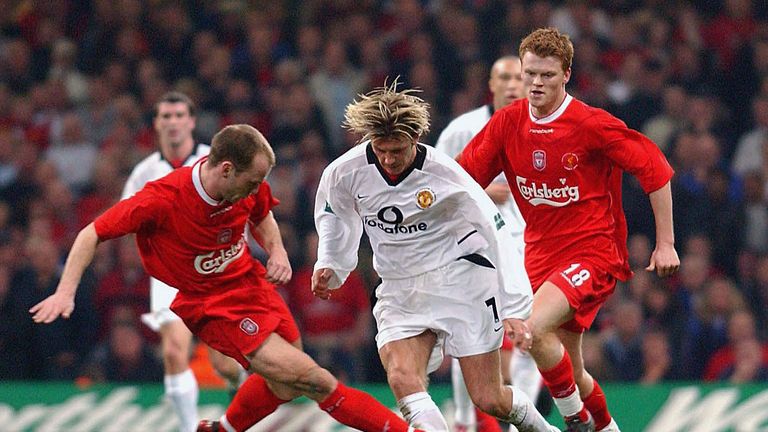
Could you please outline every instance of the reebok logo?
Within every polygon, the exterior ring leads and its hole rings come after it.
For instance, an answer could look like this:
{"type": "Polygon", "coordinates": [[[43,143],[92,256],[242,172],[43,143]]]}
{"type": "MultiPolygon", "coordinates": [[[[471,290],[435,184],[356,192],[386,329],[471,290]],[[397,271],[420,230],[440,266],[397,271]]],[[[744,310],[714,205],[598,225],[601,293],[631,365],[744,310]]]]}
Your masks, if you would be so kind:
{"type": "Polygon", "coordinates": [[[516,183],[523,198],[527,200],[531,204],[535,206],[542,205],[547,205],[555,207],[562,207],[568,205],[569,203],[578,201],[580,196],[578,186],[568,186],[565,179],[560,179],[561,185],[553,187],[545,183],[538,184],[535,182],[528,183],[528,179],[520,176],[516,176],[516,183]]]}

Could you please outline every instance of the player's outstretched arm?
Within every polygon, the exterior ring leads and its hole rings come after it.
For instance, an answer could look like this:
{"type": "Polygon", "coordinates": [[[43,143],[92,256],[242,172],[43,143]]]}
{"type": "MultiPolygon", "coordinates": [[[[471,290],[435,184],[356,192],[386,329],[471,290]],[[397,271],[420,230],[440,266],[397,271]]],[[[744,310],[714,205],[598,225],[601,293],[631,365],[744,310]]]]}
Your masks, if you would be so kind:
{"type": "Polygon", "coordinates": [[[674,247],[674,239],[672,209],[671,187],[669,181],[667,184],[655,191],[650,193],[649,197],[654,215],[656,230],[656,246],[651,256],[649,266],[645,268],[648,271],[656,271],[659,276],[664,277],[668,276],[674,273],[679,269],[680,261],[677,253],[674,247]]]}
{"type": "Polygon", "coordinates": [[[69,253],[61,278],[54,294],[32,307],[29,311],[33,315],[32,319],[37,323],[51,323],[59,317],[69,318],[74,309],[74,302],[75,294],[84,271],[93,259],[99,241],[93,222],[80,231],[69,253]]]}
{"type": "Polygon", "coordinates": [[[266,217],[257,225],[252,228],[253,235],[269,256],[266,267],[267,272],[266,277],[270,283],[279,284],[284,284],[290,281],[292,274],[292,270],[287,252],[282,241],[279,227],[271,210],[266,217]]]}

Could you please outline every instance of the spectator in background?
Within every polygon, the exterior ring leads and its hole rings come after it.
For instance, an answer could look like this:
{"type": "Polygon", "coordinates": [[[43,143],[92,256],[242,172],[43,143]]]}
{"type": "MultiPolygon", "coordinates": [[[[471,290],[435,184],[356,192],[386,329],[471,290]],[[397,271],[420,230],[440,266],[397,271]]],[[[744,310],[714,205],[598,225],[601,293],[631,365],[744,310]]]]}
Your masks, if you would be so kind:
{"type": "Polygon", "coordinates": [[[130,321],[126,322],[118,320],[111,325],[108,339],[94,348],[82,369],[81,375],[93,382],[134,383],[136,382],[153,383],[162,380],[163,374],[163,365],[154,352],[146,343],[136,323],[130,321]]]}
{"type": "MultiPolygon", "coordinates": [[[[77,312],[72,314],[69,320],[62,320],[51,326],[33,326],[32,331],[28,336],[30,379],[41,380],[71,380],[75,378],[82,362],[96,340],[96,334],[99,326],[93,304],[93,297],[95,289],[95,281],[90,272],[86,272],[82,280],[77,296],[80,307],[77,312]]],[[[29,263],[14,274],[12,285],[20,304],[27,309],[53,293],[60,280],[61,274],[61,262],[58,247],[47,237],[32,237],[27,240],[24,253],[29,263]]]]}
{"type": "Polygon", "coordinates": [[[46,152],[46,158],[53,163],[61,180],[68,186],[73,194],[78,194],[89,184],[98,153],[98,149],[95,143],[87,140],[83,123],[79,116],[73,112],[68,112],[62,119],[61,141],[52,143],[46,152]]]}
{"type": "Polygon", "coordinates": [[[616,375],[615,378],[620,381],[637,381],[643,374],[643,365],[642,346],[643,342],[642,327],[643,320],[641,307],[633,301],[622,301],[614,310],[613,328],[603,345],[603,351],[608,364],[616,375]]]}
{"type": "Polygon", "coordinates": [[[333,152],[327,156],[332,158],[342,153],[345,149],[343,145],[343,132],[341,125],[344,120],[344,111],[348,102],[354,99],[357,95],[365,90],[366,76],[349,63],[346,44],[341,40],[330,40],[324,45],[321,67],[312,74],[309,79],[309,88],[313,97],[317,102],[322,111],[324,118],[324,122],[333,152]]]}
{"type": "Polygon", "coordinates": [[[753,171],[759,171],[765,176],[768,172],[768,160],[766,153],[766,142],[768,139],[768,95],[759,95],[752,100],[752,116],[753,122],[752,129],[741,135],[736,146],[731,166],[734,172],[739,175],[744,176],[753,171]]]}
{"type": "Polygon", "coordinates": [[[748,310],[739,310],[730,316],[728,322],[728,343],[713,353],[706,365],[703,376],[705,381],[729,381],[733,383],[768,380],[768,346],[760,341],[757,336],[757,331],[754,317],[748,310]]]}
{"type": "MultiPolygon", "coordinates": [[[[3,263],[0,267],[0,379],[4,382],[8,381],[30,379],[34,378],[31,368],[33,364],[28,360],[32,357],[30,352],[33,329],[28,325],[29,321],[26,317],[25,305],[19,297],[19,293],[23,288],[19,286],[14,286],[12,278],[13,272],[11,267],[3,263]]],[[[8,239],[0,239],[3,248],[8,239]]]]}
{"type": "Polygon", "coordinates": [[[686,115],[687,105],[687,94],[684,88],[678,85],[674,85],[666,87],[662,91],[662,111],[658,114],[648,119],[642,126],[642,132],[655,142],[664,153],[670,155],[672,148],[672,143],[675,137],[685,128],[687,121],[686,115]]]}
{"type": "Polygon", "coordinates": [[[650,326],[643,332],[641,346],[641,352],[642,372],[638,380],[642,384],[656,384],[671,379],[675,379],[675,365],[672,358],[670,345],[667,333],[657,326],[650,326]]]}
{"type": "Polygon", "coordinates": [[[744,208],[744,224],[743,229],[744,241],[743,245],[747,250],[759,253],[764,253],[768,252],[768,211],[768,198],[766,195],[766,176],[762,170],[758,171],[751,171],[745,174],[743,182],[744,208]]]}
{"type": "Polygon", "coordinates": [[[307,287],[311,285],[313,266],[317,259],[318,237],[316,233],[308,233],[304,239],[304,265],[296,270],[291,281],[285,288],[288,298],[288,304],[295,316],[302,333],[305,351],[318,361],[320,365],[329,369],[337,376],[353,381],[362,381],[366,377],[361,367],[364,360],[359,356],[366,351],[364,347],[370,339],[372,320],[371,318],[369,296],[361,277],[357,272],[352,272],[340,289],[327,301],[314,296],[307,287]]]}
{"type": "Polygon", "coordinates": [[[701,379],[708,360],[715,351],[727,344],[727,323],[733,313],[745,309],[746,305],[741,294],[730,280],[721,277],[717,277],[705,283],[704,290],[694,298],[693,314],[689,315],[681,345],[681,359],[685,360],[683,373],[687,379],[701,379]]]}
{"type": "MultiPolygon", "coordinates": [[[[146,306],[149,302],[149,277],[144,270],[135,240],[128,237],[119,240],[116,244],[118,257],[113,270],[100,278],[94,297],[94,302],[101,323],[114,323],[115,307],[131,309],[134,316],[138,317],[150,309],[146,306]]],[[[102,334],[102,340],[107,334],[102,334]]]]}

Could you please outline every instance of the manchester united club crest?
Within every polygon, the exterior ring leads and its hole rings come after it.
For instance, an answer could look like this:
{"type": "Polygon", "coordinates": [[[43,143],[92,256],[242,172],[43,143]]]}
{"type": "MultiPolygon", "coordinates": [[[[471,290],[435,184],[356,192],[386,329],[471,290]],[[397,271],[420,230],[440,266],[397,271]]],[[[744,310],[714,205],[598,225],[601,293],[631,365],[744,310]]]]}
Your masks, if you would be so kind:
{"type": "Polygon", "coordinates": [[[417,192],[416,196],[416,200],[418,207],[422,209],[426,209],[430,207],[434,202],[436,198],[435,194],[431,189],[427,188],[423,188],[417,192]]]}
{"type": "Polygon", "coordinates": [[[229,242],[232,238],[232,230],[230,229],[224,229],[218,234],[217,238],[217,242],[220,244],[224,244],[229,242]]]}
{"type": "Polygon", "coordinates": [[[254,321],[249,318],[244,318],[240,323],[240,329],[245,333],[250,336],[255,334],[259,331],[259,326],[254,321]]]}
{"type": "Polygon", "coordinates": [[[578,165],[579,160],[577,155],[574,153],[565,153],[562,158],[562,162],[563,166],[566,170],[574,170],[578,165]]]}
{"type": "Polygon", "coordinates": [[[536,170],[541,171],[545,170],[546,164],[546,153],[542,150],[535,150],[532,155],[533,166],[536,170]]]}

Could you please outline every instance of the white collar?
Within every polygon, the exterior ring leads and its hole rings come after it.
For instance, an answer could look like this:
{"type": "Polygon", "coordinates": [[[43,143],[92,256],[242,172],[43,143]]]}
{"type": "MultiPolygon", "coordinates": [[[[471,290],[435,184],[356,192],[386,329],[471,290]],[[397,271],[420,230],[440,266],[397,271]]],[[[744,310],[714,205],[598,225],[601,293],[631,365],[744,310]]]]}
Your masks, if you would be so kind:
{"type": "Polygon", "coordinates": [[[202,162],[208,158],[204,158],[194,164],[192,168],[192,180],[195,188],[201,198],[208,204],[212,206],[216,206],[220,205],[220,202],[212,198],[204,189],[202,184],[201,177],[202,162]]]}
{"type": "Polygon", "coordinates": [[[552,113],[542,118],[535,117],[532,111],[532,108],[529,103],[529,115],[532,122],[536,124],[545,124],[550,123],[554,121],[562,115],[570,103],[574,99],[570,94],[566,93],[566,95],[563,101],[557,109],[552,113]]]}

